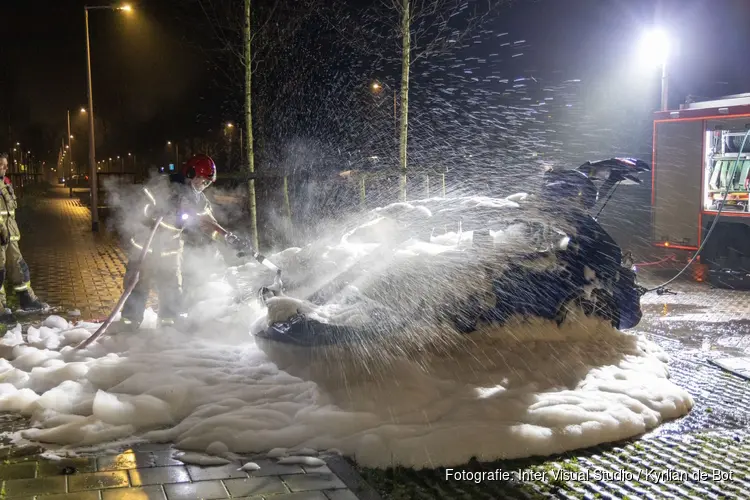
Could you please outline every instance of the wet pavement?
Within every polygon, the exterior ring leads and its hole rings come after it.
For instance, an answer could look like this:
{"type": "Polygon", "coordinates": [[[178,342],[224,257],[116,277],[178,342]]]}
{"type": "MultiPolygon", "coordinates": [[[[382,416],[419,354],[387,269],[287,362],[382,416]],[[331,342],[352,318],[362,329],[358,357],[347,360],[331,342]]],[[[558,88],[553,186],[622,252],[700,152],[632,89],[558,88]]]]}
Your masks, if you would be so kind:
{"type": "Polygon", "coordinates": [[[105,231],[96,234],[91,232],[90,211],[76,198],[71,198],[66,188],[53,188],[46,197],[36,196],[23,198],[17,216],[22,233],[20,244],[22,253],[30,268],[32,286],[41,299],[51,305],[60,307],[62,313],[78,310],[84,318],[97,318],[106,317],[116,303],[121,293],[121,284],[125,269],[125,257],[113,233],[105,231]]]}
{"type": "MultiPolygon", "coordinates": [[[[335,456],[320,456],[327,464],[315,467],[292,465],[281,465],[263,456],[251,456],[225,465],[213,466],[197,466],[183,463],[173,457],[173,452],[168,445],[144,445],[122,450],[118,453],[101,454],[56,460],[48,460],[39,456],[39,449],[32,447],[7,447],[0,450],[3,461],[0,467],[0,479],[2,483],[0,498],[17,499],[72,500],[135,500],[158,499],[162,500],[221,499],[227,498],[261,500],[356,500],[360,497],[354,494],[360,487],[356,481],[362,481],[344,460],[335,456]],[[253,461],[261,468],[256,471],[245,472],[238,469],[248,461],[253,461]]],[[[0,423],[5,431],[24,424],[21,419],[7,418],[0,423]]]]}
{"type": "MultiPolygon", "coordinates": [[[[552,458],[466,464],[464,469],[479,471],[503,470],[527,473],[521,480],[473,482],[446,481],[444,470],[415,471],[410,469],[354,470],[347,461],[337,456],[323,457],[328,466],[311,469],[297,466],[281,466],[258,457],[261,470],[253,473],[238,472],[239,462],[228,466],[198,467],[175,461],[168,446],[150,445],[64,461],[51,461],[40,457],[38,449],[7,446],[0,450],[0,498],[23,499],[116,499],[249,498],[329,500],[391,498],[395,499],[436,498],[454,499],[539,498],[750,498],[750,381],[717,367],[716,361],[730,357],[750,356],[750,293],[713,289],[708,284],[680,281],[670,286],[676,295],[649,294],[643,298],[644,319],[635,331],[658,343],[671,357],[669,368],[672,379],[691,393],[696,405],[688,415],[629,442],[605,445],[552,458]]],[[[62,312],[78,309],[84,318],[104,318],[119,297],[125,257],[115,238],[107,234],[91,234],[88,210],[59,187],[46,198],[26,199],[18,214],[23,233],[21,249],[31,269],[34,288],[43,300],[62,307],[62,312]]],[[[11,431],[26,423],[19,416],[1,415],[0,430],[11,431]]],[[[643,277],[646,287],[660,283],[659,277],[643,277]]]]}
{"type": "MultiPolygon", "coordinates": [[[[377,497],[346,460],[338,456],[320,456],[327,465],[316,467],[278,464],[264,457],[247,456],[244,460],[221,466],[197,466],[185,464],[173,458],[173,451],[169,445],[152,444],[60,461],[43,458],[40,448],[11,446],[5,437],[0,450],[0,499],[28,500],[36,498],[47,500],[163,500],[240,498],[258,500],[357,500],[377,497]],[[237,470],[247,461],[253,461],[261,467],[259,471],[245,472],[237,470]]],[[[21,250],[30,267],[33,287],[42,300],[60,308],[59,314],[70,319],[101,319],[107,316],[119,298],[125,267],[125,256],[114,234],[105,230],[96,235],[90,231],[90,211],[63,188],[53,188],[44,196],[29,196],[24,198],[18,211],[19,224],[22,231],[21,250]]],[[[10,432],[28,427],[27,420],[17,415],[0,414],[0,432],[10,432]]]]}

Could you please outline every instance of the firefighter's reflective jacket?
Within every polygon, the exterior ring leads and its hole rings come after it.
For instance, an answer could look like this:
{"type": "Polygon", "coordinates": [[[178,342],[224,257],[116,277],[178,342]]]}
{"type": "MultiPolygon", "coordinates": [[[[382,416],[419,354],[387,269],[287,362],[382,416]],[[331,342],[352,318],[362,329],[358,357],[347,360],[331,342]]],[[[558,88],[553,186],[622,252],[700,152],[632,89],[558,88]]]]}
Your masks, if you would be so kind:
{"type": "Polygon", "coordinates": [[[176,255],[182,250],[185,239],[189,239],[199,237],[200,229],[199,225],[201,219],[215,220],[212,212],[210,203],[204,194],[193,189],[186,178],[178,173],[170,176],[168,183],[162,182],[151,183],[143,189],[143,203],[140,208],[140,227],[136,229],[134,236],[131,240],[131,244],[138,250],[142,250],[150,232],[159,216],[163,217],[149,249],[149,254],[164,256],[176,255]]]}
{"type": "Polygon", "coordinates": [[[20,232],[15,217],[15,211],[17,207],[17,203],[14,191],[10,180],[6,175],[0,183],[0,196],[2,199],[0,203],[0,243],[4,246],[8,244],[12,241],[20,241],[20,232]]]}

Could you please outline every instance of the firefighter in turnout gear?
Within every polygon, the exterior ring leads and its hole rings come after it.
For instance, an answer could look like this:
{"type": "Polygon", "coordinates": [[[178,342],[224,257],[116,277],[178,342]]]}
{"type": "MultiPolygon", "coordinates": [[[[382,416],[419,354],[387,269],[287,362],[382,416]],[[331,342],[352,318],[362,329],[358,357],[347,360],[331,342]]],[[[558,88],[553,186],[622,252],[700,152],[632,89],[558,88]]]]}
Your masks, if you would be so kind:
{"type": "Polygon", "coordinates": [[[164,326],[174,324],[187,316],[183,302],[183,251],[185,244],[204,235],[213,240],[222,240],[231,247],[237,247],[242,240],[219,225],[212,213],[211,206],[203,191],[216,180],[216,165],[208,155],[199,154],[187,161],[179,173],[170,175],[168,182],[151,184],[143,190],[145,203],[140,209],[143,219],[129,243],[131,249],[124,282],[125,288],[137,271],[140,278],[124,305],[119,325],[113,325],[115,331],[131,331],[137,329],[143,320],[148,296],[152,289],[156,288],[159,303],[158,308],[159,323],[164,326]],[[140,270],[136,270],[136,264],[151,230],[159,216],[163,217],[140,270]]]}
{"type": "Polygon", "coordinates": [[[6,154],[0,154],[0,315],[0,322],[8,324],[15,324],[16,320],[11,311],[7,308],[5,286],[11,287],[18,296],[20,309],[26,312],[33,312],[45,310],[48,306],[40,301],[35,295],[31,286],[29,268],[22,256],[19,246],[21,235],[15,217],[17,202],[10,178],[6,176],[8,165],[8,158],[6,154]]]}

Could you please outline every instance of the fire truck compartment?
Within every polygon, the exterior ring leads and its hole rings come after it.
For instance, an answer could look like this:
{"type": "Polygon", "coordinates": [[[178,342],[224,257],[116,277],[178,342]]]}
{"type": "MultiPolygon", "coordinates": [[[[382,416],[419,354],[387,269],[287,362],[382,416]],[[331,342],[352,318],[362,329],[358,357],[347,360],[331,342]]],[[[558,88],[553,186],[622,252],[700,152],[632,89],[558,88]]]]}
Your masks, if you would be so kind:
{"type": "Polygon", "coordinates": [[[676,121],[656,122],[653,166],[652,217],[653,241],[664,246],[697,248],[699,244],[699,221],[701,210],[701,171],[704,131],[704,123],[701,119],[694,121],[676,121]]]}

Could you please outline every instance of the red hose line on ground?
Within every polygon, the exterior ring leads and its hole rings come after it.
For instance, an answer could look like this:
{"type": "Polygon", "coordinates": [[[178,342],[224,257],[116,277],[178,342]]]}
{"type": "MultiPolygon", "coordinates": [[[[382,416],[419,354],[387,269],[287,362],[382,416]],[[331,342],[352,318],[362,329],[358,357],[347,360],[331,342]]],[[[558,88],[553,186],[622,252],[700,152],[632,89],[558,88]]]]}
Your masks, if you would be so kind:
{"type": "Polygon", "coordinates": [[[672,254],[663,259],[653,262],[635,263],[634,265],[637,267],[645,267],[663,264],[663,263],[674,260],[676,259],[676,255],[672,254]]]}

